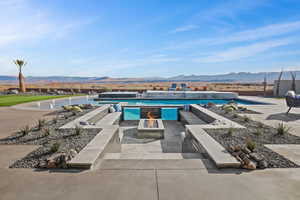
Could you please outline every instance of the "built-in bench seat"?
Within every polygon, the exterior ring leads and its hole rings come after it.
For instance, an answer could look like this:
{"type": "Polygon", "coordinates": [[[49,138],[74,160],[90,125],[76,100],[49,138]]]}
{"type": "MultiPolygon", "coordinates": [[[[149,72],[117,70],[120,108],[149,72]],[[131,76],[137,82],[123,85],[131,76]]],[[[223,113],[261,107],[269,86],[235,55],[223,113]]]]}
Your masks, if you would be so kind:
{"type": "Polygon", "coordinates": [[[181,121],[186,124],[194,125],[201,124],[207,124],[206,122],[202,120],[194,114],[191,112],[181,110],[179,111],[180,121],[181,121]]]}
{"type": "Polygon", "coordinates": [[[188,134],[190,135],[203,147],[210,157],[214,162],[218,168],[236,168],[240,167],[240,162],[235,159],[225,148],[209,135],[206,131],[201,128],[201,125],[197,126],[198,125],[186,125],[187,133],[188,134]]]}
{"type": "Polygon", "coordinates": [[[98,160],[102,158],[105,153],[116,153],[120,152],[121,148],[121,146],[119,136],[119,127],[117,126],[107,126],[102,129],[93,139],[93,140],[88,143],[72,160],[68,162],[68,166],[72,168],[80,168],[91,169],[97,164],[98,160]]]}
{"type": "Polygon", "coordinates": [[[100,121],[95,124],[96,126],[107,125],[113,125],[119,122],[120,119],[122,114],[121,112],[112,112],[114,113],[110,113],[103,117],[100,121]]]}
{"type": "Polygon", "coordinates": [[[201,125],[201,128],[205,129],[214,128],[245,128],[245,127],[220,115],[217,114],[207,109],[195,104],[191,104],[190,106],[191,112],[199,118],[208,123],[206,124],[201,125]]]}
{"type": "MultiPolygon", "coordinates": [[[[74,128],[79,125],[81,121],[92,123],[96,123],[98,121],[102,119],[108,114],[109,107],[110,106],[106,104],[102,106],[74,120],[66,124],[59,128],[61,129],[65,129],[74,128]]],[[[87,128],[89,127],[85,127],[83,128],[87,128]]]]}

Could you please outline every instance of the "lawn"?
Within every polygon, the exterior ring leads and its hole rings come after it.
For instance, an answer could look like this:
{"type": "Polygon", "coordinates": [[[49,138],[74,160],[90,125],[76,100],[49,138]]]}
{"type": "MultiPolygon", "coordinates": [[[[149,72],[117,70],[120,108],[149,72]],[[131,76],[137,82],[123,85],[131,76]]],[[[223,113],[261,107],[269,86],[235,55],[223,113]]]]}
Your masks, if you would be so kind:
{"type": "Polygon", "coordinates": [[[0,96],[0,107],[5,106],[11,106],[23,103],[26,103],[36,101],[47,100],[51,99],[62,98],[71,96],[75,96],[74,95],[70,95],[50,96],[42,95],[44,96],[34,95],[3,95],[5,96],[0,96]]]}

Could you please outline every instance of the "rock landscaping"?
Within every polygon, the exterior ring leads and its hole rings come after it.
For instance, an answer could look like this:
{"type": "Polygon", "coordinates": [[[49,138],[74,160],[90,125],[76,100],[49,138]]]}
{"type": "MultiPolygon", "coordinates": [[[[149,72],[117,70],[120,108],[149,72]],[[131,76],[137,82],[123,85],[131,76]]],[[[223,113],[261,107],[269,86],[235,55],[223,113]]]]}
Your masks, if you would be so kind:
{"type": "Polygon", "coordinates": [[[0,140],[0,144],[11,144],[34,145],[40,145],[37,149],[31,152],[23,158],[13,163],[10,167],[13,168],[67,168],[67,161],[71,160],[74,156],[84,148],[97,134],[101,130],[93,129],[84,129],[77,127],[74,129],[59,130],[58,128],[80,116],[81,116],[95,109],[90,106],[75,106],[81,109],[72,109],[57,112],[55,117],[51,120],[46,121],[42,119],[38,121],[36,127],[31,127],[27,126],[10,136],[0,140]]]}
{"type": "MultiPolygon", "coordinates": [[[[266,144],[300,144],[300,137],[293,135],[288,132],[289,128],[282,123],[279,123],[277,128],[270,127],[260,122],[255,121],[248,117],[241,114],[243,110],[237,107],[232,109],[228,109],[231,105],[229,106],[224,106],[220,107],[214,106],[210,106],[208,109],[216,113],[242,125],[246,127],[246,129],[206,129],[206,132],[210,135],[222,145],[234,156],[240,161],[243,168],[252,169],[260,168],[258,169],[271,168],[296,168],[300,166],[264,146],[266,144]]],[[[248,109],[246,113],[250,113],[248,109]]]]}

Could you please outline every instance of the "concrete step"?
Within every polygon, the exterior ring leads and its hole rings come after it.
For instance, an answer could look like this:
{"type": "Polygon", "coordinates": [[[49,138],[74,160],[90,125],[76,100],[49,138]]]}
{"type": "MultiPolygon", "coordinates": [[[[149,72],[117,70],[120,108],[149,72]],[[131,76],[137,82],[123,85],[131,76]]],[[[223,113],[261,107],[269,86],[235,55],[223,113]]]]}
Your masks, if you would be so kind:
{"type": "Polygon", "coordinates": [[[211,169],[216,169],[215,165],[214,164],[211,160],[207,159],[168,159],[170,160],[162,159],[102,159],[100,164],[96,167],[99,169],[112,170],[122,170],[126,169],[133,170],[151,170],[156,169],[167,170],[188,170],[211,169]]]}
{"type": "Polygon", "coordinates": [[[103,158],[104,159],[111,159],[109,160],[116,159],[123,159],[128,160],[132,159],[149,160],[171,160],[194,159],[201,159],[204,157],[199,153],[146,153],[140,152],[142,153],[106,153],[103,158]]]}

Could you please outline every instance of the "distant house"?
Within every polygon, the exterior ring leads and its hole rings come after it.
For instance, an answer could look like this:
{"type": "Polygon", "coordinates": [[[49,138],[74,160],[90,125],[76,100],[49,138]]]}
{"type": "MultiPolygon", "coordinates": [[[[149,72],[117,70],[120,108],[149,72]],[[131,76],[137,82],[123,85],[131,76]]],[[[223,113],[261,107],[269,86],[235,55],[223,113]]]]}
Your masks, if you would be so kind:
{"type": "MultiPolygon", "coordinates": [[[[292,80],[281,80],[279,86],[279,92],[278,96],[282,96],[281,97],[286,95],[286,93],[290,90],[292,90],[292,80]]],[[[296,89],[295,93],[298,94],[300,94],[300,80],[296,80],[295,82],[296,84],[296,88],[294,89],[296,89]]],[[[278,95],[276,94],[278,83],[277,85],[278,80],[275,80],[274,83],[273,92],[274,96],[278,95]]]]}

